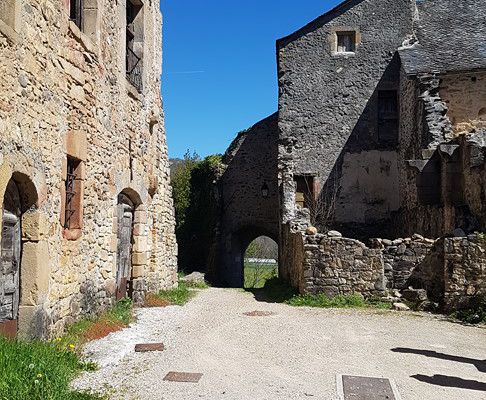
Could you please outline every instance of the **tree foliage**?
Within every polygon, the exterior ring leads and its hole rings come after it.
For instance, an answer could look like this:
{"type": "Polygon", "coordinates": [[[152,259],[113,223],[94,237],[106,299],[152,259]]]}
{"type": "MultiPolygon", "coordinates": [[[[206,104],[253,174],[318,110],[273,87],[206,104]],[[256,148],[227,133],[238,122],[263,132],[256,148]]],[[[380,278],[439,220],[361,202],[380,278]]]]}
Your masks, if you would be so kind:
{"type": "Polygon", "coordinates": [[[191,174],[193,170],[200,161],[200,157],[194,152],[191,154],[189,150],[187,150],[183,159],[175,163],[171,171],[171,183],[173,191],[173,195],[176,220],[176,230],[180,229],[180,227],[184,225],[186,217],[186,212],[189,206],[191,190],[191,174]]]}
{"type": "Polygon", "coordinates": [[[203,269],[206,265],[209,249],[214,239],[218,208],[216,192],[216,183],[223,166],[220,155],[210,155],[202,160],[195,154],[186,153],[183,161],[174,171],[172,183],[176,213],[176,233],[179,246],[179,264],[182,270],[188,271],[199,269],[203,269]]]}

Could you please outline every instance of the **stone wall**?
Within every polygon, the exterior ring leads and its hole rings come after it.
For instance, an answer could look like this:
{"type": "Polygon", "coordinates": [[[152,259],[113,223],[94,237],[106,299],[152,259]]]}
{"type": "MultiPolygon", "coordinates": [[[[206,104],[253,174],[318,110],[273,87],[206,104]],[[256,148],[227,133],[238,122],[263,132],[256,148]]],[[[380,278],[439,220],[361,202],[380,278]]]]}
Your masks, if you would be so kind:
{"type": "Polygon", "coordinates": [[[339,233],[331,231],[327,234],[304,233],[306,227],[303,223],[287,232],[286,242],[293,244],[283,254],[282,259],[288,269],[286,276],[294,288],[303,294],[307,293],[314,294],[322,293],[331,296],[359,293],[366,297],[383,295],[389,290],[425,289],[429,300],[438,304],[442,310],[448,312],[466,307],[470,299],[476,296],[486,295],[486,242],[482,235],[471,235],[467,237],[449,238],[433,240],[415,234],[412,238],[398,239],[393,241],[385,239],[373,239],[370,248],[356,240],[341,237],[339,233]]]}
{"type": "Polygon", "coordinates": [[[277,144],[278,138],[277,115],[275,114],[259,122],[249,129],[239,133],[226,152],[222,160],[226,167],[218,183],[220,202],[219,235],[219,255],[215,258],[219,271],[214,272],[220,281],[231,286],[243,286],[243,260],[246,249],[250,242],[260,236],[268,236],[278,243],[279,237],[279,213],[278,200],[279,192],[277,182],[277,144]]]}
{"type": "Polygon", "coordinates": [[[386,287],[382,254],[380,249],[369,249],[362,243],[356,240],[337,236],[333,238],[332,233],[326,234],[307,235],[297,232],[292,232],[294,243],[298,240],[296,235],[300,235],[301,246],[294,245],[285,262],[290,268],[289,273],[291,277],[292,286],[302,293],[318,294],[323,293],[329,296],[344,295],[359,293],[367,297],[384,295],[386,287]]]}
{"type": "Polygon", "coordinates": [[[24,215],[24,247],[21,275],[23,284],[19,320],[21,333],[41,335],[57,333],[81,314],[93,313],[113,303],[116,283],[117,233],[117,196],[123,191],[136,204],[131,279],[139,301],[146,290],[152,291],[173,286],[176,281],[176,245],[174,231],[174,216],[169,183],[169,171],[160,88],[161,62],[161,19],[158,1],[144,2],[144,13],[143,90],[140,94],[127,80],[125,69],[125,3],[102,0],[88,2],[96,9],[96,32],[85,35],[69,18],[68,1],[26,0],[17,4],[18,20],[14,25],[0,20],[0,199],[12,176],[25,196],[32,198],[24,215]],[[63,196],[65,187],[67,154],[81,162],[83,228],[73,236],[60,225],[63,196]]]}
{"type": "Polygon", "coordinates": [[[482,236],[476,235],[472,235],[467,238],[446,238],[444,244],[444,310],[449,311],[459,309],[468,306],[470,300],[476,296],[486,296],[486,239],[482,236]]]}
{"type": "Polygon", "coordinates": [[[394,56],[397,48],[412,34],[412,2],[408,0],[390,2],[383,0],[359,0],[346,2],[287,37],[277,41],[279,88],[279,127],[280,133],[279,156],[280,178],[283,189],[282,208],[283,224],[292,219],[295,213],[293,177],[297,175],[315,176],[321,189],[326,192],[351,164],[359,166],[359,180],[364,186],[352,185],[352,179],[343,176],[342,212],[337,212],[337,218],[346,223],[347,211],[358,208],[366,218],[368,228],[398,206],[393,190],[377,193],[377,198],[373,198],[372,191],[365,188],[370,180],[374,180],[372,186],[380,188],[389,184],[397,174],[396,155],[396,141],[380,138],[378,132],[378,116],[377,101],[380,90],[397,90],[399,82],[399,60],[394,56]],[[355,31],[356,47],[354,52],[338,53],[334,47],[337,32],[355,31]],[[383,151],[383,167],[379,167],[379,151],[383,151]],[[373,165],[381,169],[379,174],[372,174],[373,165]]]}
{"type": "Polygon", "coordinates": [[[377,248],[382,250],[384,265],[384,271],[386,279],[386,284],[387,288],[406,289],[410,284],[409,280],[416,267],[422,263],[434,244],[434,240],[424,238],[419,235],[415,235],[411,238],[397,239],[392,241],[387,239],[372,239],[372,248],[377,248]]]}

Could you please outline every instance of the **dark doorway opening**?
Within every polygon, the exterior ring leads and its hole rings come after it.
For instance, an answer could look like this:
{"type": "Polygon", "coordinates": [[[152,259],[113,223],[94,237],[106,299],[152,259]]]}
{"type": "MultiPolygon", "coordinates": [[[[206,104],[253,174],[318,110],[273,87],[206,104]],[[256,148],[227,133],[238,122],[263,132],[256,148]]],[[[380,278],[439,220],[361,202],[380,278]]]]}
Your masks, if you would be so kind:
{"type": "Polygon", "coordinates": [[[131,277],[132,273],[132,256],[133,238],[134,204],[128,196],[122,193],[118,196],[117,217],[118,226],[117,231],[117,274],[116,279],[117,285],[116,300],[120,300],[126,297],[131,297],[132,293],[131,277]]]}
{"type": "Polygon", "coordinates": [[[9,337],[13,337],[17,336],[19,307],[20,303],[20,280],[21,244],[21,214],[22,216],[20,191],[15,181],[11,179],[8,184],[4,197],[3,203],[2,224],[1,256],[0,263],[0,334],[9,337]]]}

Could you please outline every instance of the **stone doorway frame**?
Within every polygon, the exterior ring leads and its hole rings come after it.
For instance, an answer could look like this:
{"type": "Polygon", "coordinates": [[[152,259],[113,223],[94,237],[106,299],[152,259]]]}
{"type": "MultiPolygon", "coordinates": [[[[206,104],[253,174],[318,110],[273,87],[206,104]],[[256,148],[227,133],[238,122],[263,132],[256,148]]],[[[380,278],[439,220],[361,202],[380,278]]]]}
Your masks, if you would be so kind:
{"type": "MultiPolygon", "coordinates": [[[[50,272],[50,262],[47,239],[49,228],[48,218],[40,209],[41,202],[45,198],[46,188],[44,176],[33,169],[21,171],[13,168],[30,165],[26,160],[15,160],[11,162],[5,161],[0,166],[0,213],[3,214],[3,200],[9,183],[12,179],[19,189],[21,210],[21,231],[20,280],[20,298],[19,302],[17,336],[21,338],[40,338],[46,336],[46,317],[43,304],[46,300],[49,286],[50,272]]],[[[0,225],[0,242],[3,227],[0,225]]]]}
{"type": "MultiPolygon", "coordinates": [[[[114,276],[116,281],[118,270],[118,209],[119,199],[121,195],[125,196],[133,203],[133,214],[131,246],[131,261],[128,293],[130,298],[137,304],[143,303],[145,296],[146,286],[145,277],[148,266],[148,217],[146,207],[141,197],[137,191],[131,188],[125,188],[119,192],[116,198],[116,209],[113,221],[113,239],[116,243],[115,249],[114,276]]],[[[118,300],[116,295],[119,290],[115,290],[115,300],[118,300]]]]}

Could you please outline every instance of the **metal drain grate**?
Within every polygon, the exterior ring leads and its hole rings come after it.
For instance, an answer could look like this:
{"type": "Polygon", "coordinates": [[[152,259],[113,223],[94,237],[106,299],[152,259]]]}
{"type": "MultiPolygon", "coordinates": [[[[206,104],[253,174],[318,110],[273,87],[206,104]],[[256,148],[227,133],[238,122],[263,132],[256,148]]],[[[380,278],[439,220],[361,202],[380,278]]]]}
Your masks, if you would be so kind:
{"type": "Polygon", "coordinates": [[[275,315],[275,313],[267,311],[250,311],[252,312],[247,312],[243,313],[243,315],[253,317],[259,317],[270,316],[275,315]]]}
{"type": "Polygon", "coordinates": [[[164,351],[164,344],[162,343],[146,343],[142,344],[136,344],[135,347],[135,352],[153,352],[160,351],[158,352],[164,351]]]}
{"type": "Polygon", "coordinates": [[[340,400],[400,400],[400,397],[393,381],[385,378],[376,378],[355,376],[343,375],[338,375],[337,378],[338,393],[340,397],[340,400]]]}
{"type": "Polygon", "coordinates": [[[174,371],[170,372],[164,377],[163,381],[177,382],[198,383],[204,374],[200,373],[196,373],[178,372],[172,372],[174,371]]]}

